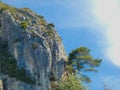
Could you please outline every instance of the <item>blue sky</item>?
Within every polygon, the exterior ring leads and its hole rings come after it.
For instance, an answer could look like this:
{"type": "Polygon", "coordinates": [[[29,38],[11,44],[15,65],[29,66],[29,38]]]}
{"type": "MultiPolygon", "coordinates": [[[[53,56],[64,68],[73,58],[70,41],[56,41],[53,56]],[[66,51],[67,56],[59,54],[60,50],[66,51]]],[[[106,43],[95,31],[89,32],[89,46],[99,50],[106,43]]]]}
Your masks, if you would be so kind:
{"type": "Polygon", "coordinates": [[[120,61],[119,57],[120,51],[120,45],[119,41],[120,35],[119,36],[120,24],[119,26],[120,20],[120,1],[118,0],[2,0],[5,2],[13,6],[18,7],[28,7],[35,11],[37,13],[43,15],[48,22],[52,22],[55,24],[56,28],[63,40],[63,43],[65,47],[67,53],[69,53],[71,50],[81,46],[85,46],[91,49],[91,54],[95,57],[102,58],[103,60],[102,65],[98,68],[99,72],[97,73],[90,73],[90,75],[93,81],[90,85],[91,89],[92,90],[103,90],[103,84],[105,84],[112,88],[114,90],[120,90],[120,84],[119,86],[120,80],[120,61]]]}

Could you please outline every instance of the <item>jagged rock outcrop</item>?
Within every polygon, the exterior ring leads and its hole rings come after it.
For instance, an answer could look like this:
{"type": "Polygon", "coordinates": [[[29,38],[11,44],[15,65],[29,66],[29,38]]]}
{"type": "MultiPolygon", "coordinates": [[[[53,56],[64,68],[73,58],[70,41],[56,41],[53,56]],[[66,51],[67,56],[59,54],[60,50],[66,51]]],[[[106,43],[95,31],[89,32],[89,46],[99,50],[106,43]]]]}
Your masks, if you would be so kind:
{"type": "Polygon", "coordinates": [[[13,76],[11,78],[7,72],[0,72],[1,74],[1,78],[3,79],[4,85],[6,90],[50,90],[50,82],[53,81],[58,81],[61,77],[61,76],[64,71],[64,64],[66,59],[66,55],[64,49],[64,48],[61,42],[61,39],[55,29],[53,24],[50,24],[46,22],[42,16],[36,14],[32,11],[26,8],[17,9],[9,6],[2,3],[0,3],[0,37],[1,41],[7,41],[7,49],[10,54],[17,62],[17,67],[20,69],[24,69],[24,71],[26,74],[28,76],[33,80],[36,82],[34,84],[30,84],[26,82],[20,80],[13,76]]]}

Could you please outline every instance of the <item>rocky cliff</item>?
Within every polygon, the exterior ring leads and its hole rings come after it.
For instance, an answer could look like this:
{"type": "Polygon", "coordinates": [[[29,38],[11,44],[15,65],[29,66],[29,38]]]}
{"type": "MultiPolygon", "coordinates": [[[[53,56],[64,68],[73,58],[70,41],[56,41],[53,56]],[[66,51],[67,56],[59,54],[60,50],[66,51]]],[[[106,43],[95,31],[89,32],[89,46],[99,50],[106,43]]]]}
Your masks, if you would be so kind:
{"type": "Polygon", "coordinates": [[[4,90],[49,90],[51,89],[50,82],[53,81],[59,81],[63,72],[64,72],[64,63],[66,59],[66,55],[61,40],[60,36],[59,36],[54,27],[54,24],[51,23],[47,23],[42,16],[36,14],[32,11],[27,8],[20,8],[18,9],[7,5],[2,3],[0,3],[0,68],[0,78],[2,79],[4,86],[4,90]]]}

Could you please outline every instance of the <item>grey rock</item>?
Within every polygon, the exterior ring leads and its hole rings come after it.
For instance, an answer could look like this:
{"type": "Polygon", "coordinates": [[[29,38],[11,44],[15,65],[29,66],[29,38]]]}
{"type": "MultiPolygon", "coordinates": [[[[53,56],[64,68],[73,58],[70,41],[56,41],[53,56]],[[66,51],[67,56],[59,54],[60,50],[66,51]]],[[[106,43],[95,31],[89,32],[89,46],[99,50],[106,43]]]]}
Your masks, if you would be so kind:
{"type": "Polygon", "coordinates": [[[47,27],[47,23],[44,19],[45,22],[41,24],[41,20],[44,20],[40,16],[29,10],[20,9],[16,9],[16,11],[12,12],[8,9],[8,10],[1,11],[0,16],[0,25],[1,23],[0,30],[0,38],[2,38],[2,40],[7,40],[8,42],[9,51],[13,57],[17,60],[17,66],[20,68],[24,68],[29,74],[32,79],[35,79],[36,83],[35,85],[30,85],[24,82],[21,82],[15,79],[16,78],[10,78],[8,75],[5,82],[6,84],[7,90],[49,90],[51,89],[50,82],[52,81],[53,77],[55,81],[59,81],[64,71],[65,62],[67,58],[66,57],[65,51],[61,41],[60,37],[54,28],[52,28],[52,30],[47,27]],[[24,21],[26,21],[28,25],[26,28],[26,29],[21,28],[21,23],[24,21]],[[33,46],[36,42],[37,45],[35,47],[33,46]],[[14,15],[11,14],[14,13],[14,15]],[[42,30],[41,28],[42,26],[42,30]]]}

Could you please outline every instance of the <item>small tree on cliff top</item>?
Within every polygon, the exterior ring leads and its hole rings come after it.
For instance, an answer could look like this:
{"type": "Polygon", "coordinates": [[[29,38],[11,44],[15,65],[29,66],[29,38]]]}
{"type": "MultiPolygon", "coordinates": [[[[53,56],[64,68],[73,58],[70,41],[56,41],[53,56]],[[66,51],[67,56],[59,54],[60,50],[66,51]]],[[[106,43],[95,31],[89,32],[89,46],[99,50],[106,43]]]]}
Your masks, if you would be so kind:
{"type": "Polygon", "coordinates": [[[71,53],[69,53],[69,59],[67,67],[69,68],[66,68],[70,70],[67,70],[70,72],[68,73],[73,73],[73,71],[76,75],[78,72],[82,72],[82,76],[84,77],[85,81],[90,82],[91,82],[90,78],[86,75],[84,75],[84,71],[85,72],[97,71],[96,68],[97,67],[100,65],[102,60],[100,59],[94,59],[93,56],[90,55],[90,49],[89,49],[85,47],[81,47],[79,48],[78,48],[74,50],[71,51],[71,53]]]}

